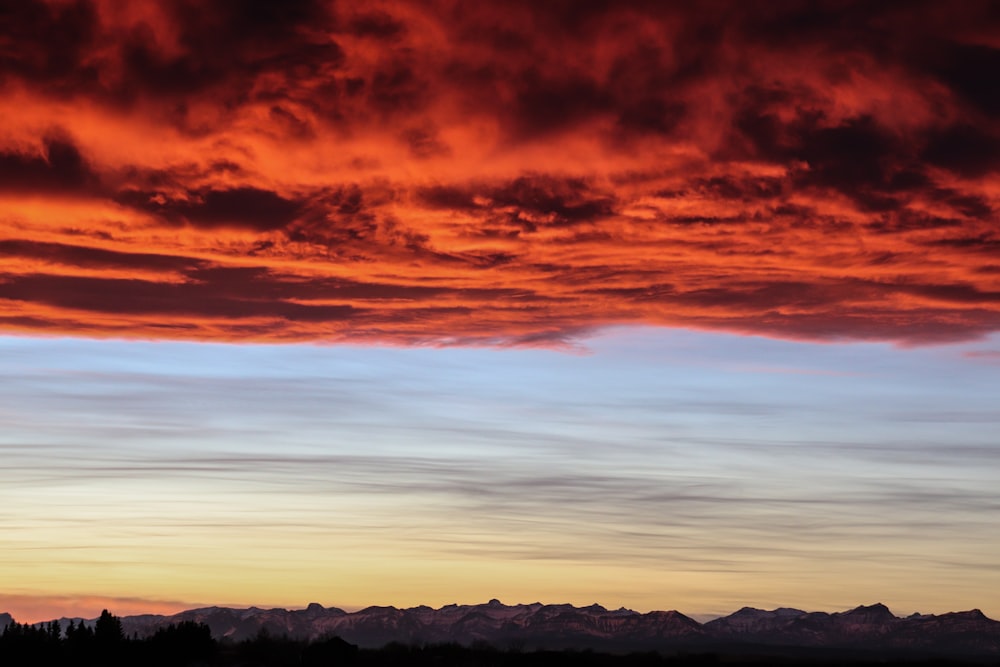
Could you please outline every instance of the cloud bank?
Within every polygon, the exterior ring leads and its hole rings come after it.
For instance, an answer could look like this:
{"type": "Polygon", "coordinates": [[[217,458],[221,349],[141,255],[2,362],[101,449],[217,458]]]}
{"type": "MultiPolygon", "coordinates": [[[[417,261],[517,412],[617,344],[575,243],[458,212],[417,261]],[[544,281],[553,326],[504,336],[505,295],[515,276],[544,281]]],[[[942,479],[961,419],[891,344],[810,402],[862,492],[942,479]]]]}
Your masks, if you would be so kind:
{"type": "Polygon", "coordinates": [[[24,1],[0,17],[0,329],[11,332],[203,340],[359,342],[452,345],[558,345],[600,327],[623,324],[695,327],[800,339],[863,339],[921,343],[974,338],[1000,329],[1000,240],[996,224],[1000,185],[1000,94],[992,74],[1000,65],[1000,13],[992,2],[963,3],[961,13],[935,3],[791,2],[753,10],[741,3],[561,2],[477,6],[448,2],[285,3],[24,1]]]}

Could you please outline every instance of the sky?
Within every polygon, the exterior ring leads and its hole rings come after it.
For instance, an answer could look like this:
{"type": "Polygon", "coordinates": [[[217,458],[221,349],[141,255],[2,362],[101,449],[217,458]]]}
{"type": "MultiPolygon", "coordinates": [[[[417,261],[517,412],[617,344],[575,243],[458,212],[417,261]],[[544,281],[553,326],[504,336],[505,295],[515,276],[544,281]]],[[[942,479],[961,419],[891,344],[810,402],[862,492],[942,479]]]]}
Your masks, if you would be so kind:
{"type": "Polygon", "coordinates": [[[741,2],[248,2],[28,0],[0,10],[0,494],[0,609],[26,621],[76,613],[166,611],[202,604],[362,606],[543,601],[722,614],[745,605],[833,610],[881,600],[899,614],[979,608],[1000,619],[1000,440],[1000,87],[1000,13],[994,3],[741,2]]]}

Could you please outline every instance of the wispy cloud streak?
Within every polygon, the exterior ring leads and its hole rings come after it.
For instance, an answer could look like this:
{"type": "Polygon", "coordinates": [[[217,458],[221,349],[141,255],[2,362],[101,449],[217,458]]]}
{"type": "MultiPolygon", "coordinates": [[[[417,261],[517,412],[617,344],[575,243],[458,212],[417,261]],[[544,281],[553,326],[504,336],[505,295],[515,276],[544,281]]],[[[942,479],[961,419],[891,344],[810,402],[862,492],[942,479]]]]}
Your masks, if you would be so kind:
{"type": "Polygon", "coordinates": [[[18,383],[0,385],[0,524],[6,538],[0,568],[51,592],[44,582],[79,588],[81,580],[117,594],[136,582],[149,597],[233,600],[233,587],[254,591],[245,602],[290,604],[320,597],[327,603],[445,603],[459,594],[488,594],[490,585],[542,597],[546,580],[557,591],[579,590],[581,599],[602,593],[596,581],[611,576],[601,600],[654,607],[659,595],[701,610],[730,599],[837,605],[875,593],[910,608],[987,605],[978,597],[996,581],[998,424],[995,370],[965,356],[971,345],[887,351],[885,345],[815,346],[744,337],[654,336],[620,332],[596,339],[593,355],[576,357],[539,351],[167,345],[9,339],[0,350],[0,363],[18,383]],[[768,367],[776,364],[814,372],[772,374],[768,367]],[[745,358],[756,358],[765,368],[746,368],[745,358]],[[955,388],[941,392],[945,372],[955,388]],[[684,593],[681,578],[699,589],[684,593]]]}

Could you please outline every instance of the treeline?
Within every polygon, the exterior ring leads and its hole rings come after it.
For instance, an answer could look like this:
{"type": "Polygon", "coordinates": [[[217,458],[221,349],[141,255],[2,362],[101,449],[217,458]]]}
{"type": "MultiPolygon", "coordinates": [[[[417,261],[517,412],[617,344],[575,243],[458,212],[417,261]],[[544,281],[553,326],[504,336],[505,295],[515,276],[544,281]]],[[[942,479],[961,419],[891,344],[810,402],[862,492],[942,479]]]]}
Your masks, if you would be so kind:
{"type": "Polygon", "coordinates": [[[0,634],[0,666],[11,667],[46,665],[57,667],[62,665],[86,667],[94,666],[121,667],[136,665],[150,665],[156,667],[213,664],[219,649],[207,625],[190,622],[169,625],[156,631],[151,637],[142,639],[126,637],[119,618],[104,610],[93,626],[71,621],[64,631],[57,621],[37,625],[10,623],[0,634]]]}
{"type": "Polygon", "coordinates": [[[468,647],[455,643],[419,645],[391,643],[380,649],[361,649],[337,637],[308,641],[273,636],[263,631],[254,638],[238,642],[216,641],[205,623],[186,622],[163,627],[147,638],[127,637],[118,618],[105,611],[93,626],[71,623],[64,633],[57,622],[35,625],[12,623],[0,635],[0,667],[45,666],[60,667],[131,667],[136,665],[156,667],[543,667],[705,667],[719,663],[715,656],[688,656],[682,659],[664,657],[655,653],[615,655],[585,651],[540,651],[500,650],[481,642],[468,647]]]}
{"type": "MultiPolygon", "coordinates": [[[[503,650],[481,642],[468,646],[453,643],[418,645],[392,643],[380,649],[361,649],[337,637],[306,641],[274,636],[262,632],[255,638],[237,642],[214,640],[208,625],[188,621],[159,628],[150,638],[126,637],[119,618],[105,610],[93,626],[71,622],[64,632],[58,622],[35,625],[11,623],[0,634],[0,667],[44,666],[59,667],[342,667],[708,667],[742,665],[749,667],[887,667],[946,667],[971,664],[959,661],[937,660],[870,660],[846,657],[837,658],[748,655],[720,655],[713,653],[664,654],[652,651],[623,654],[569,650],[524,651],[513,647],[503,650]]],[[[979,665],[991,664],[1000,667],[1000,663],[973,661],[979,665]]]]}

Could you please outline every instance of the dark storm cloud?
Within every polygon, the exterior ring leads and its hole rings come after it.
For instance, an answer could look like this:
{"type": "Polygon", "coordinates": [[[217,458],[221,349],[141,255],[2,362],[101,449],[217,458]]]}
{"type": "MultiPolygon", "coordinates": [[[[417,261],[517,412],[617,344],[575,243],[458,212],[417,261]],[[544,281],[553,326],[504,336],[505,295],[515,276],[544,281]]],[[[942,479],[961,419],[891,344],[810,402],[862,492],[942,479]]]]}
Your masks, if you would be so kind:
{"type": "Polygon", "coordinates": [[[965,177],[980,177],[992,172],[1000,171],[1000,140],[995,133],[983,128],[978,128],[964,123],[947,127],[928,135],[925,149],[921,157],[929,164],[947,169],[965,177]]]}
{"type": "Polygon", "coordinates": [[[234,282],[229,274],[209,282],[176,284],[137,280],[63,276],[27,275],[12,276],[0,274],[0,299],[41,303],[51,307],[126,315],[158,315],[164,318],[187,317],[212,319],[279,318],[294,322],[334,322],[349,318],[359,310],[349,305],[326,306],[301,304],[277,299],[255,298],[252,278],[255,272],[238,272],[239,280],[234,282]]]}
{"type": "MultiPolygon", "coordinates": [[[[996,44],[990,45],[950,41],[936,44],[924,52],[932,72],[966,103],[979,112],[990,115],[1000,114],[1000,85],[987,73],[1000,66],[1000,49],[996,44]]],[[[984,33],[1000,24],[1000,14],[992,3],[978,3],[978,7],[992,7],[991,16],[984,17],[987,21],[982,27],[984,33]]]]}
{"type": "Polygon", "coordinates": [[[0,76],[21,78],[46,85],[95,83],[99,71],[82,63],[97,34],[98,14],[94,3],[85,0],[58,4],[28,0],[6,6],[0,12],[0,33],[6,37],[0,46],[0,76]]]}
{"type": "Polygon", "coordinates": [[[473,185],[460,187],[434,186],[419,191],[420,200],[426,205],[435,209],[490,213],[502,212],[501,216],[529,227],[536,227],[535,223],[562,225],[597,221],[611,216],[614,212],[615,199],[608,192],[601,192],[583,179],[558,179],[543,175],[530,175],[517,178],[507,183],[477,186],[473,185]]]}
{"type": "Polygon", "coordinates": [[[2,240],[0,244],[0,256],[17,256],[85,268],[110,269],[143,269],[157,271],[190,271],[207,264],[201,260],[173,255],[140,254],[115,252],[98,248],[21,240],[2,240]]]}
{"type": "Polygon", "coordinates": [[[48,136],[43,139],[42,154],[14,152],[0,152],[0,191],[29,192],[44,192],[50,194],[71,194],[97,185],[98,177],[85,160],[77,146],[67,139],[53,136],[48,136]]]}
{"type": "Polygon", "coordinates": [[[295,219],[302,207],[302,203],[287,199],[271,191],[249,187],[226,190],[212,190],[188,193],[184,200],[157,201],[155,192],[128,191],[121,194],[119,198],[123,203],[129,203],[147,212],[152,213],[172,222],[185,222],[194,226],[210,228],[231,226],[259,231],[282,229],[295,219]]]}

